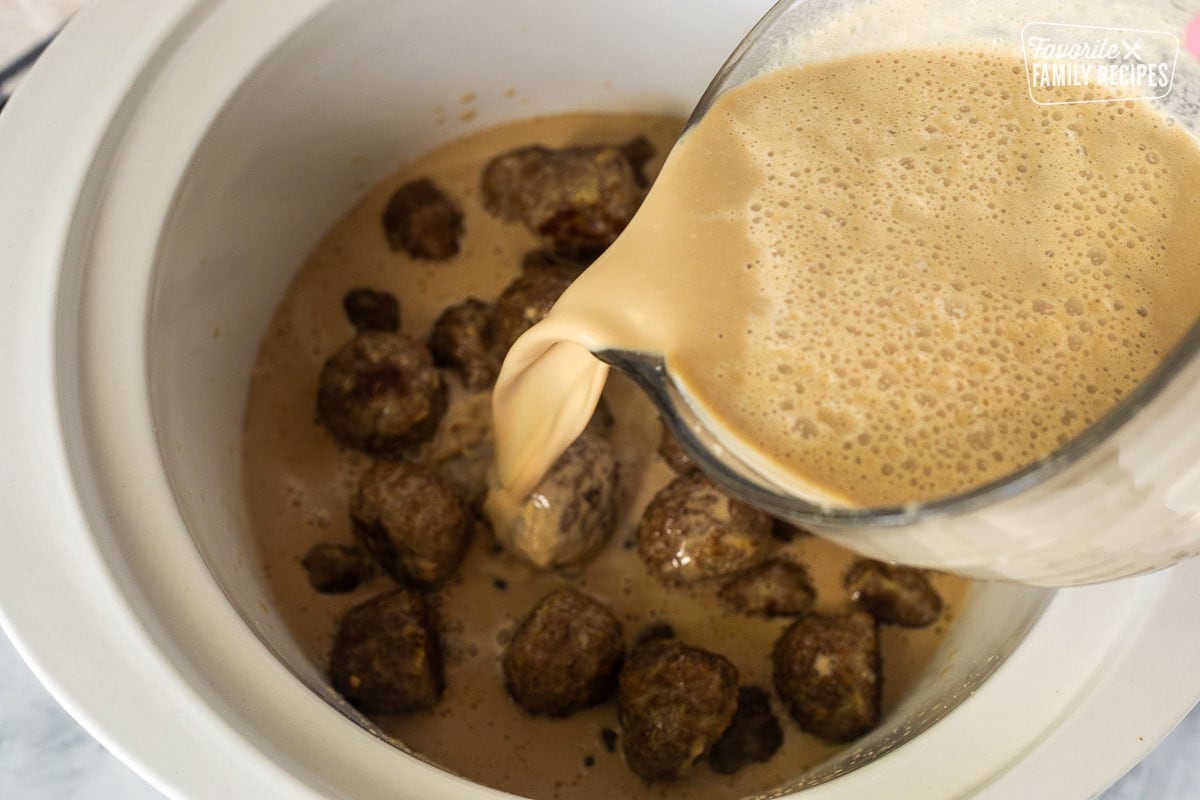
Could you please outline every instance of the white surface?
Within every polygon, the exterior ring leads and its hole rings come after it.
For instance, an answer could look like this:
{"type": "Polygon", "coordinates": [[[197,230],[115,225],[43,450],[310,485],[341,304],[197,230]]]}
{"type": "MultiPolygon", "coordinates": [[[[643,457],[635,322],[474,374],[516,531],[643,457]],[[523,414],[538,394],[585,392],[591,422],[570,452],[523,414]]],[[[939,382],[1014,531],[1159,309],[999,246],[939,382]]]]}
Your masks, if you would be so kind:
{"type": "Polygon", "coordinates": [[[9,800],[156,800],[163,797],[102,747],[56,704],[20,659],[6,637],[0,636],[0,796],[9,800]]]}
{"type": "Polygon", "coordinates": [[[57,29],[67,17],[84,4],[85,0],[0,0],[0,66],[35,42],[57,29]]]}
{"type": "MultiPolygon", "coordinates": [[[[395,755],[355,729],[284,674],[233,616],[186,542],[146,541],[139,552],[127,539],[129,515],[122,520],[121,537],[111,537],[112,516],[90,520],[98,535],[94,540],[86,536],[63,465],[49,461],[59,448],[50,402],[32,413],[19,400],[45,392],[52,355],[48,348],[13,349],[11,365],[29,380],[4,398],[15,413],[0,416],[23,423],[21,431],[11,430],[13,446],[3,478],[12,513],[4,594],[6,611],[44,671],[94,728],[135,751],[152,766],[161,784],[208,786],[208,791],[194,797],[246,797],[249,782],[220,784],[221,776],[203,767],[221,760],[218,751],[229,752],[228,772],[245,781],[261,779],[266,787],[279,777],[246,754],[252,741],[289,768],[284,750],[307,746],[309,753],[323,753],[332,764],[313,764],[336,776],[339,763],[354,764],[366,753],[395,765],[395,755]],[[118,584],[156,557],[165,558],[169,546],[174,568],[152,575],[143,584],[118,584]],[[19,490],[37,477],[55,488],[44,503],[31,501],[19,490]],[[54,576],[56,606],[36,590],[54,576]],[[306,728],[322,732],[317,748],[303,739],[306,728]],[[236,670],[250,661],[263,670],[236,670]],[[263,729],[272,731],[270,744],[259,737],[263,729]],[[279,703],[296,700],[279,716],[279,703]],[[97,567],[105,558],[112,572],[97,567]],[[201,697],[212,706],[197,707],[201,697]]],[[[24,177],[30,196],[6,198],[10,212],[28,214],[27,202],[40,209],[68,210],[52,198],[79,194],[83,173],[79,160],[90,156],[105,109],[120,98],[120,77],[140,68],[136,46],[111,69],[103,72],[111,81],[88,93],[77,123],[65,130],[49,126],[45,136],[67,142],[53,169],[37,172],[37,181],[24,177]],[[45,203],[36,203],[36,192],[45,192],[45,203]]],[[[10,228],[0,244],[15,264],[55,264],[62,256],[64,223],[51,212],[21,218],[38,228],[33,235],[10,228]]],[[[5,340],[13,344],[28,330],[45,330],[53,268],[5,275],[5,290],[35,300],[15,306],[28,316],[12,316],[5,340]]],[[[114,2],[108,8],[125,10],[126,20],[115,13],[92,33],[113,36],[151,24],[147,13],[134,20],[130,7],[114,2]]],[[[215,93],[236,68],[238,35],[227,30],[220,57],[226,71],[202,72],[215,93]]],[[[1144,708],[1151,718],[1178,711],[1179,684],[1168,684],[1159,691],[1166,709],[1144,708]]],[[[27,108],[48,122],[62,97],[30,95],[27,108]]],[[[38,797],[34,776],[27,773],[1,797],[38,797]]],[[[80,421],[67,419],[70,444],[85,448],[87,432],[75,427],[80,421]]],[[[134,391],[115,408],[133,415],[145,400],[134,391]]],[[[126,465],[103,473],[104,479],[138,483],[126,465]]],[[[102,489],[85,480],[78,490],[105,513],[96,497],[102,489]]],[[[1072,704],[1083,687],[1064,681],[1062,702],[1072,704]]],[[[986,686],[971,702],[1002,708],[986,686]]],[[[175,135],[186,138],[194,120],[176,118],[175,135]]],[[[84,63],[58,63],[60,80],[84,63]]],[[[138,160],[161,154],[157,149],[132,149],[138,160]]],[[[181,93],[202,112],[202,94],[181,93]]],[[[161,205],[143,207],[142,218],[162,212],[161,205]]],[[[1105,762],[1097,773],[1120,770],[1120,764],[1105,762]]],[[[101,54],[75,51],[85,63],[87,54],[103,63],[101,54]]],[[[1103,729],[1097,735],[1107,742],[1119,739],[1103,729]]],[[[102,282],[95,290],[111,291],[118,284],[102,282]]],[[[1022,746],[1015,736],[1004,743],[1007,749],[1022,746]]],[[[1044,674],[1064,669],[1063,664],[1049,664],[1044,674]]],[[[1096,625],[1097,638],[1104,639],[1108,627],[1096,625]]],[[[30,744],[33,749],[57,756],[53,749],[30,744]]],[[[22,734],[37,727],[18,721],[22,734]]],[[[13,171],[11,180],[22,181],[21,170],[13,171]]],[[[7,696],[0,717],[8,720],[7,696]]],[[[1183,696],[1194,696],[1194,688],[1183,687],[1183,696]]],[[[146,493],[134,491],[135,499],[145,500],[146,493]]],[[[104,364],[116,365],[117,353],[104,364]]]]}

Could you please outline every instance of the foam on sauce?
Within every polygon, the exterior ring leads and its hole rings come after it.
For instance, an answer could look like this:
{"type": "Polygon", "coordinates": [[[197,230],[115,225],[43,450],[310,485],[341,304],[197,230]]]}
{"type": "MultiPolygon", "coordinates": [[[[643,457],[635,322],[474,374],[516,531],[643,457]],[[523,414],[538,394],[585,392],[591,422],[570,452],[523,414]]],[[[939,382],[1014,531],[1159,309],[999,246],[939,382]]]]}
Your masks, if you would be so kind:
{"type": "MultiPolygon", "coordinates": [[[[318,595],[309,586],[299,559],[317,542],[352,542],[347,506],[370,457],[338,446],[314,418],[317,383],[323,361],[354,333],[341,312],[341,298],[348,289],[364,286],[391,291],[401,302],[404,332],[419,338],[427,333],[439,311],[469,295],[493,299],[518,272],[522,254],[536,245],[524,228],[492,218],[479,206],[479,177],[486,161],[502,151],[536,142],[551,146],[621,142],[645,134],[664,155],[681,129],[679,120],[635,115],[581,114],[516,122],[461,139],[421,158],[370,191],[349,215],[334,226],[302,268],[277,311],[260,350],[247,409],[244,455],[245,494],[274,609],[301,651],[324,668],[338,620],[351,607],[393,586],[380,576],[348,595],[318,595]],[[389,250],[378,221],[394,188],[417,176],[430,176],[463,210],[467,226],[461,254],[446,263],[419,262],[389,250]]],[[[613,701],[558,721],[528,716],[506,695],[500,661],[505,643],[522,617],[551,589],[568,582],[610,604],[623,624],[627,643],[650,624],[669,621],[682,641],[722,653],[737,665],[743,682],[770,688],[770,648],[789,620],[759,620],[728,612],[715,601],[715,587],[669,590],[648,574],[630,543],[643,506],[672,475],[655,454],[659,423],[649,402],[628,381],[612,380],[605,395],[618,422],[610,437],[620,461],[622,492],[619,527],[604,550],[576,576],[537,572],[478,535],[455,579],[435,593],[446,652],[446,693],[435,711],[374,720],[403,747],[475,781],[535,798],[727,798],[745,796],[784,783],[838,750],[800,731],[775,700],[786,741],[774,758],[727,778],[700,764],[679,784],[648,787],[624,765],[618,741],[615,754],[605,748],[603,729],[620,730],[613,701]]],[[[948,606],[942,620],[927,630],[882,627],[884,713],[895,707],[933,659],[967,582],[935,574],[931,579],[948,606]]],[[[471,446],[488,435],[489,395],[467,393],[451,379],[452,405],[430,449],[430,459],[471,446]]],[[[846,603],[840,577],[852,557],[817,538],[801,538],[781,548],[809,566],[818,590],[818,608],[834,611],[846,603]]]]}
{"type": "Polygon", "coordinates": [[[1200,226],[1200,151],[1193,139],[1142,101],[1040,106],[1030,101],[1021,57],[1003,51],[940,49],[868,54],[769,73],[724,94],[676,147],[639,214],[615,245],[565,294],[547,320],[514,346],[495,393],[499,476],[515,497],[527,492],[558,449],[527,446],[531,430],[567,443],[581,422],[569,414],[550,423],[554,403],[580,396],[581,378],[603,373],[583,350],[617,349],[663,355],[670,373],[725,444],[800,496],[841,505],[896,505],[951,495],[1002,477],[1053,452],[1107,412],[1139,383],[1192,325],[1200,308],[1200,257],[1192,240],[1200,226]],[[549,348],[573,368],[540,369],[538,360],[549,348]]]}

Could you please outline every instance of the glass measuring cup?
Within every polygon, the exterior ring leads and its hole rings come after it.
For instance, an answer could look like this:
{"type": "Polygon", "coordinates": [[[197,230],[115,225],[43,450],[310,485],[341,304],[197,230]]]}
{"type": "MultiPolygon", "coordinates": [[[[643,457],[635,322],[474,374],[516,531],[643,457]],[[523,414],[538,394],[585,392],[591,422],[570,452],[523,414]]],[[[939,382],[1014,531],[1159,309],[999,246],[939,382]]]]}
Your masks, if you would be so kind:
{"type": "MultiPolygon", "coordinates": [[[[1195,459],[1200,432],[1190,431],[1189,412],[1200,399],[1200,367],[1194,362],[1200,334],[1194,327],[1138,388],[1077,437],[1033,464],[963,493],[926,502],[890,507],[846,507],[799,496],[739,455],[689,400],[662,357],[648,353],[590,347],[597,357],[631,375],[649,393],[685,449],[724,489],[780,517],[791,520],[866,556],[976,576],[1057,586],[1098,581],[1160,568],[1200,551],[1200,472],[1195,459]]],[[[1171,3],[1089,9],[1087,5],[1048,12],[1034,3],[1010,2],[997,9],[965,3],[857,3],[793,1],[779,3],[742,43],[715,79],[690,120],[689,127],[703,117],[717,96],[774,66],[902,46],[921,47],[971,40],[1025,45],[1029,25],[1076,27],[1081,38],[1096,30],[1130,31],[1161,49],[1177,43],[1195,10],[1171,3]]],[[[1198,126],[1200,67],[1193,56],[1183,52],[1175,63],[1172,90],[1160,102],[1179,124],[1194,132],[1198,126]]],[[[585,404],[593,399],[597,376],[565,344],[557,353],[563,370],[578,370],[588,388],[574,399],[585,404]]]]}

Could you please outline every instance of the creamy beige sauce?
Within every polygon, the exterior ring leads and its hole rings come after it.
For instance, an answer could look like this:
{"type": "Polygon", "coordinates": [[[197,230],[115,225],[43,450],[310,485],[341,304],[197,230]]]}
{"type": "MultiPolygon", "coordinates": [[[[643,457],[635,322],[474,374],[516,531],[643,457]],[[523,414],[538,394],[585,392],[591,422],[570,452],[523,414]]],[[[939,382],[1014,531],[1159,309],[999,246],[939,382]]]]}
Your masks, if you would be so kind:
{"type": "Polygon", "coordinates": [[[1030,100],[1020,54],[945,49],[871,54],[770,73],[724,94],[676,147],[639,214],[615,245],[566,293],[548,318],[514,346],[496,389],[499,478],[513,496],[523,496],[587,416],[555,413],[555,403],[585,408],[605,370],[585,352],[618,349],[658,355],[724,444],[795,494],[835,505],[876,506],[928,501],[992,481],[1050,454],[1103,415],[1138,384],[1192,325],[1200,308],[1200,150],[1188,134],[1141,101],[1040,106],[1030,100]],[[544,369],[547,350],[559,362],[544,369]]]}
{"type": "MultiPolygon", "coordinates": [[[[591,114],[536,119],[504,126],[457,141],[423,157],[370,191],[348,216],[333,227],[297,275],[263,340],[247,407],[244,465],[247,504],[275,609],[302,652],[324,667],[337,623],[344,611],[393,585],[380,575],[350,595],[319,595],[311,589],[299,560],[319,541],[352,542],[347,505],[369,457],[338,446],[314,418],[317,383],[323,361],[353,333],[340,308],[344,291],[361,285],[390,291],[401,300],[404,332],[422,338],[442,309],[470,294],[491,300],[517,274],[521,257],[535,242],[521,226],[499,222],[481,209],[478,188],[483,163],[504,150],[536,142],[552,146],[625,141],[635,134],[647,135],[665,155],[681,127],[677,119],[591,114]],[[445,263],[419,262],[389,250],[379,223],[387,199],[398,185],[416,176],[431,176],[464,210],[467,230],[461,255],[445,263]]],[[[436,711],[375,720],[384,731],[421,756],[478,782],[536,798],[734,798],[779,785],[837,750],[802,731],[775,705],[785,734],[784,748],[770,761],[725,778],[698,764],[687,779],[669,786],[647,786],[625,767],[620,751],[610,754],[603,744],[601,729],[619,730],[613,701],[560,721],[528,716],[506,696],[500,664],[504,644],[520,619],[553,587],[568,582],[610,603],[624,626],[627,643],[652,623],[668,621],[685,642],[718,651],[736,663],[744,682],[771,687],[769,653],[788,620],[759,620],[727,612],[715,602],[715,585],[692,590],[668,589],[649,576],[630,543],[643,506],[672,475],[655,454],[659,426],[651,404],[627,381],[613,380],[605,392],[618,421],[611,437],[620,461],[623,490],[619,528],[601,554],[575,576],[539,573],[478,536],[456,578],[436,593],[446,650],[446,692],[436,711]]],[[[949,609],[937,625],[924,631],[883,627],[884,709],[893,709],[933,654],[966,584],[964,580],[932,576],[949,609]]],[[[435,460],[488,436],[488,394],[468,395],[452,380],[453,404],[426,456],[435,460]]],[[[808,565],[817,583],[819,608],[838,609],[847,602],[839,580],[851,556],[815,538],[802,538],[782,548],[808,565]]]]}

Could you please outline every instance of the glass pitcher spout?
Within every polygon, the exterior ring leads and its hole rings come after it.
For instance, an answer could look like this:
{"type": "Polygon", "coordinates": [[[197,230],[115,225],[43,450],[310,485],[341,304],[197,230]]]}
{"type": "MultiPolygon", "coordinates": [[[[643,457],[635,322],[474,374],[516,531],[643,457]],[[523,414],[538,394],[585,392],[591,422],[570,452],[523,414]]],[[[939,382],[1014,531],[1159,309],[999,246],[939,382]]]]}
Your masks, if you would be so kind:
{"type": "Polygon", "coordinates": [[[786,491],[723,444],[691,406],[668,372],[663,356],[619,350],[605,350],[595,354],[600,360],[630,377],[647,395],[659,410],[663,421],[694,463],[713,480],[732,494],[775,515],[795,520],[822,517],[832,510],[800,498],[786,498],[786,491]]]}

